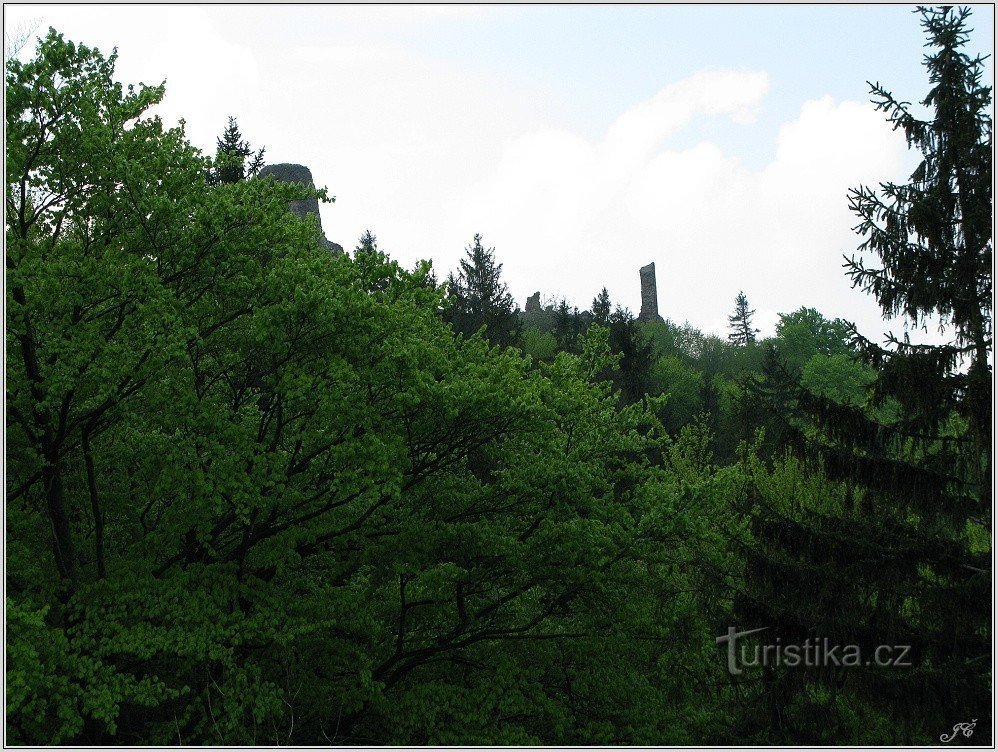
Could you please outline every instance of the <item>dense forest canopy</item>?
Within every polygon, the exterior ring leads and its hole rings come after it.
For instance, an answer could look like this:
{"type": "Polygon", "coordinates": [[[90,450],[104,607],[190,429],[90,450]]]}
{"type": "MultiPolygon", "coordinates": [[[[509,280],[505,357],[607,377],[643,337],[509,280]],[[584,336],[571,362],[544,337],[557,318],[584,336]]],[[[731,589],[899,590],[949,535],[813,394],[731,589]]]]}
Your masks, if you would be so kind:
{"type": "Polygon", "coordinates": [[[969,10],[921,9],[930,79],[926,120],[879,83],[871,87],[876,103],[922,159],[908,183],[856,188],[850,196],[862,258],[847,258],[845,271],[891,315],[944,317],[955,337],[949,345],[877,344],[851,324],[807,307],[781,315],[773,337],[759,339],[747,293],[738,290],[726,339],[671,321],[641,323],[602,287],[586,311],[565,300],[520,312],[502,278],[501,250],[474,234],[459,267],[440,282],[429,261],[403,269],[367,231],[351,254],[333,254],[320,241],[319,226],[288,211],[289,201],[327,197],[324,191],[259,176],[264,161],[230,118],[212,159],[151,113],[165,88],[118,84],[111,56],[48,31],[30,60],[6,62],[7,741],[16,744],[932,744],[960,722],[974,722],[973,743],[991,742],[992,329],[991,90],[981,82],[982,61],[965,56],[969,10]],[[887,646],[896,660],[875,665],[745,663],[734,671],[722,636],[753,628],[785,645],[819,638],[872,655],[887,646]]]}

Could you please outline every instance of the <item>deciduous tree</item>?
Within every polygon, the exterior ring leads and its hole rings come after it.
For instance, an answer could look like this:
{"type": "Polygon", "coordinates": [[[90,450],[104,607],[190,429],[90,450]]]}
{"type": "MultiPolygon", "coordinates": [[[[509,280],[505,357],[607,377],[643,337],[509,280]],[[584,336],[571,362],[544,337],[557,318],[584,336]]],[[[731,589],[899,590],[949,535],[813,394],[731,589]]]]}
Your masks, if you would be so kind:
{"type": "MultiPolygon", "coordinates": [[[[31,62],[7,65],[7,594],[7,739],[24,744],[643,743],[685,738],[689,714],[717,673],[696,571],[672,560],[693,558],[688,496],[713,504],[721,495],[704,471],[688,462],[682,482],[656,461],[666,449],[681,460],[683,443],[666,445],[651,405],[620,409],[611,384],[595,377],[613,366],[606,329],[593,327],[576,355],[563,353],[537,369],[514,348],[498,349],[479,337],[457,338],[438,314],[445,292],[428,281],[428,263],[407,271],[374,249],[356,259],[329,254],[317,244],[317,229],[286,211],[302,187],[252,180],[208,186],[208,163],[183,136],[145,113],[163,95],[162,87],[123,90],[114,80],[114,60],[51,32],[31,62]]],[[[478,239],[462,273],[470,288],[510,313],[497,267],[478,239]]]]}

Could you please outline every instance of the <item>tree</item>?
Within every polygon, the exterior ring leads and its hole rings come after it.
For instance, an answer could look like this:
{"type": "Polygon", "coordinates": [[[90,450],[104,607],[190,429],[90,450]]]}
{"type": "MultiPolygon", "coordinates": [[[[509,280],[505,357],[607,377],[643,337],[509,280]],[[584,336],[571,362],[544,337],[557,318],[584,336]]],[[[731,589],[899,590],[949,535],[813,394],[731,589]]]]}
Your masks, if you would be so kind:
{"type": "Polygon", "coordinates": [[[592,308],[593,322],[602,326],[608,326],[612,309],[610,297],[606,287],[602,287],[601,292],[593,299],[592,308]]]}
{"type": "Polygon", "coordinates": [[[358,244],[355,250],[355,255],[359,254],[376,252],[378,249],[376,236],[372,233],[370,229],[366,229],[358,241],[358,244]]]}
{"type": "Polygon", "coordinates": [[[256,177],[265,165],[265,147],[262,147],[252,154],[250,162],[246,170],[247,177],[256,177]]]}
{"type": "Polygon", "coordinates": [[[829,320],[814,308],[802,307],[796,311],[786,314],[780,314],[776,327],[776,343],[780,360],[795,373],[799,373],[800,369],[815,355],[831,356],[857,353],[851,342],[852,331],[848,323],[841,319],[829,320]]]}
{"type": "Polygon", "coordinates": [[[935,314],[949,327],[954,340],[944,345],[916,345],[891,337],[885,346],[876,345],[852,329],[854,343],[876,375],[869,392],[846,354],[814,356],[803,371],[819,394],[798,383],[786,369],[777,377],[790,409],[780,411],[792,449],[807,462],[809,479],[799,465],[774,484],[774,477],[759,469],[751,522],[756,546],[748,548],[746,592],[737,600],[741,618],[767,625],[787,643],[816,629],[833,642],[861,645],[865,655],[883,643],[910,646],[911,668],[854,673],[846,687],[843,670],[767,670],[762,677],[766,687],[758,713],[765,717],[791,717],[787,708],[808,706],[813,723],[795,722],[778,739],[821,743],[835,725],[851,724],[853,739],[862,740],[863,727],[883,726],[887,738],[898,743],[932,743],[953,716],[976,718],[985,744],[989,742],[991,702],[990,643],[991,366],[987,357],[991,346],[991,89],[981,84],[982,61],[964,55],[969,9],[918,9],[932,52],[924,58],[933,88],[922,102],[932,113],[923,121],[878,84],[870,85],[877,106],[922,154],[922,161],[905,185],[883,184],[879,192],[862,186],[851,193],[850,206],[859,218],[860,249],[877,254],[879,268],[848,258],[845,267],[855,283],[875,296],[886,317],[900,315],[916,326],[935,314]],[[847,366],[858,376],[849,393],[836,390],[847,366]],[[783,498],[802,483],[811,488],[792,494],[799,504],[783,498]]]}
{"type": "MultiPolygon", "coordinates": [[[[8,517],[8,650],[8,731],[21,740],[52,744],[67,739],[99,740],[153,721],[157,708],[203,686],[186,682],[188,661],[203,662],[174,638],[203,619],[214,619],[185,575],[163,578],[151,573],[197,538],[196,507],[186,507],[192,487],[175,472],[202,473],[213,461],[209,450],[183,469],[196,416],[209,420],[209,410],[189,411],[208,399],[203,379],[225,378],[210,366],[222,338],[236,344],[265,293],[265,270],[278,252],[315,242],[307,227],[284,221],[291,192],[282,187],[244,184],[209,189],[204,179],[209,163],[186,141],[182,128],[167,129],[146,111],[163,96],[163,87],[123,87],[113,79],[116,57],[69,41],[50,28],[29,62],[7,61],[5,81],[8,173],[5,187],[8,300],[7,359],[8,517]],[[151,629],[143,643],[124,636],[143,619],[151,629]],[[146,485],[154,474],[169,491],[163,497],[146,485]],[[180,610],[166,607],[171,591],[184,598],[180,610]],[[119,609],[117,619],[107,617],[107,609],[119,609]],[[160,656],[151,664],[142,654],[160,656]]],[[[236,379],[260,393],[266,391],[263,371],[245,367],[236,379]]],[[[214,480],[200,476],[208,484],[195,494],[204,501],[214,480]]]]}
{"type": "MultiPolygon", "coordinates": [[[[162,87],[138,87],[123,95],[112,79],[115,55],[107,59],[86,46],[75,47],[50,28],[31,61],[8,60],[6,65],[7,127],[6,239],[8,280],[8,348],[17,355],[8,361],[8,413],[12,452],[24,474],[12,495],[16,499],[36,483],[42,484],[59,589],[70,593],[80,584],[80,550],[72,528],[75,515],[64,476],[69,453],[78,454],[114,422],[116,411],[161,362],[158,336],[164,336],[161,298],[148,284],[151,265],[169,263],[156,244],[163,242],[154,225],[143,225],[142,215],[178,216],[189,209],[181,200],[169,206],[178,176],[197,159],[176,130],[164,132],[158,120],[138,118],[162,97],[162,87]],[[81,283],[81,291],[72,299],[46,293],[45,282],[56,285],[63,274],[81,283]],[[130,192],[147,182],[155,187],[137,201],[130,192]],[[178,169],[163,177],[166,161],[175,159],[178,169]],[[145,255],[129,253],[142,241],[145,255]],[[113,283],[122,274],[130,281],[126,286],[113,283]],[[139,342],[141,330],[149,341],[139,342]]],[[[104,556],[100,513],[95,509],[95,547],[88,559],[102,571],[104,556]]]]}
{"type": "Polygon", "coordinates": [[[756,311],[750,309],[745,292],[740,292],[736,298],[736,305],[734,313],[728,318],[731,331],[728,336],[729,341],[735,345],[748,345],[755,343],[755,336],[760,330],[752,328],[751,319],[756,311]]]}
{"type": "Polygon", "coordinates": [[[639,323],[628,309],[618,306],[610,318],[609,334],[611,350],[620,357],[619,370],[612,375],[615,384],[620,391],[622,404],[630,404],[640,401],[649,390],[651,370],[655,355],[651,340],[645,335],[639,323]]]}
{"type": "Polygon", "coordinates": [[[810,392],[842,404],[850,404],[860,408],[867,403],[869,387],[876,381],[876,373],[868,365],[857,361],[854,355],[848,354],[826,355],[816,354],[805,364],[800,377],[800,385],[810,392]]]}
{"type": "Polygon", "coordinates": [[[555,323],[554,328],[554,334],[560,350],[568,352],[578,352],[579,339],[584,329],[583,317],[577,307],[570,306],[566,299],[562,298],[558,303],[554,312],[555,323]]]}
{"type": "Polygon", "coordinates": [[[974,473],[982,501],[987,507],[991,496],[991,364],[988,359],[993,342],[991,299],[993,291],[992,262],[992,89],[983,85],[984,58],[970,59],[963,50],[969,35],[967,24],[970,8],[921,9],[922,23],[935,51],[924,59],[933,87],[921,103],[934,111],[931,120],[921,120],[878,83],[871,86],[875,104],[921,153],[923,158],[906,185],[882,184],[882,195],[864,186],[850,192],[850,207],[861,219],[855,230],[865,239],[859,249],[875,252],[883,266],[867,267],[861,258],[846,258],[846,266],[853,283],[875,296],[886,316],[902,315],[918,326],[933,314],[954,335],[950,345],[920,346],[891,337],[885,349],[860,336],[857,341],[880,372],[875,400],[897,399],[925,427],[936,428],[954,410],[967,420],[974,453],[982,453],[986,460],[974,473]]]}
{"type": "Polygon", "coordinates": [[[667,394],[668,398],[660,414],[664,427],[672,434],[676,434],[685,426],[691,423],[697,415],[702,414],[702,400],[704,384],[703,375],[680,358],[674,355],[666,355],[656,359],[652,367],[650,376],[652,389],[657,394],[667,394]]]}
{"type": "Polygon", "coordinates": [[[40,21],[37,19],[31,19],[20,22],[16,27],[10,30],[5,29],[4,34],[4,45],[3,54],[5,62],[10,59],[19,55],[21,51],[38,28],[40,21]]]}
{"type": "Polygon", "coordinates": [[[643,744],[688,738],[692,713],[718,677],[707,606],[697,600],[700,573],[673,560],[692,557],[690,499],[717,509],[726,489],[686,456],[698,456],[694,439],[667,446],[684,479],[655,464],[667,448],[651,404],[619,408],[611,384],[594,377],[614,364],[605,328],[592,327],[578,355],[562,353],[538,369],[514,348],[496,349],[479,337],[457,338],[438,315],[444,292],[427,282],[428,264],[407,272],[379,251],[335,258],[315,243],[314,227],[288,219],[287,205],[303,188],[254,179],[209,186],[206,159],[176,130],[145,114],[163,95],[163,87],[124,89],[114,79],[114,60],[49,31],[30,63],[8,62],[6,228],[8,282],[7,381],[7,739],[24,744],[484,743],[643,744]]]}
{"type": "Polygon", "coordinates": [[[248,142],[243,139],[235,117],[229,115],[227,127],[217,141],[215,164],[212,173],[213,182],[222,183],[234,183],[249,177],[255,176],[264,165],[265,146],[253,153],[248,142]],[[249,157],[250,162],[247,168],[246,161],[249,157]]]}
{"type": "Polygon", "coordinates": [[[506,284],[501,278],[502,264],[495,261],[495,248],[486,248],[482,243],[482,235],[476,234],[471,245],[467,246],[465,258],[461,259],[457,275],[450,273],[447,284],[453,303],[447,317],[456,331],[468,337],[484,327],[486,337],[493,345],[508,346],[517,342],[520,331],[520,323],[517,309],[506,284]]]}
{"type": "Polygon", "coordinates": [[[523,352],[535,361],[552,362],[559,351],[557,339],[551,332],[543,332],[536,327],[526,327],[523,333],[523,352]]]}

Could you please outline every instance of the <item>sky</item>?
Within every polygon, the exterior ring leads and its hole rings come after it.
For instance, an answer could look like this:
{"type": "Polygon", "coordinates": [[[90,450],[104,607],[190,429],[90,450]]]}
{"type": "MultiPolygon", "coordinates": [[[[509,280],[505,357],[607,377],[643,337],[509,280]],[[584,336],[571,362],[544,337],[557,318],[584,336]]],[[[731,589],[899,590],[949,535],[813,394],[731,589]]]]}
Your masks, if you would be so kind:
{"type": "MultiPolygon", "coordinates": [[[[118,53],[117,77],[124,83],[166,83],[166,98],[156,111],[170,125],[183,118],[189,139],[210,154],[229,114],[237,117],[243,136],[255,147],[266,146],[267,161],[303,163],[336,200],[320,209],[325,236],[351,250],[365,228],[375,232],[381,248],[408,267],[428,257],[442,278],[455,266],[476,232],[494,249],[518,305],[535,291],[586,308],[604,285],[613,301],[637,313],[640,306],[639,267],[656,262],[660,314],[723,335],[738,292],[744,290],[764,336],[772,333],[779,314],[807,306],[851,321],[875,341],[886,331],[903,332],[900,322],[884,322],[873,297],[852,288],[840,265],[859,245],[846,196],[851,187],[906,180],[918,159],[871,105],[868,81],[880,81],[902,99],[918,103],[930,88],[922,63],[924,38],[912,5],[406,6],[4,5],[5,33],[52,26],[72,40],[118,53]]],[[[993,6],[974,4],[972,53],[993,54],[993,6]]],[[[915,331],[915,342],[938,338],[915,331]]]]}

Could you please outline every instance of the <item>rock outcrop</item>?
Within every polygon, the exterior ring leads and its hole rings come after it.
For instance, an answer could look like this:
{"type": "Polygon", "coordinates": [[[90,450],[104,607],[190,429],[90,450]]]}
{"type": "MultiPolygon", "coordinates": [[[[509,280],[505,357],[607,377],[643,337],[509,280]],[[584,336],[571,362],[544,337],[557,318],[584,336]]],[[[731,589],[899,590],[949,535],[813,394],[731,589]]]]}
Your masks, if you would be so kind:
{"type": "Polygon", "coordinates": [[[533,312],[541,310],[540,301],[540,293],[539,291],[528,297],[526,301],[525,312],[533,312]]]}
{"type": "MultiPolygon", "coordinates": [[[[286,163],[282,164],[268,165],[261,169],[258,175],[261,179],[272,175],[275,181],[300,183],[314,189],[314,182],[310,170],[303,165],[286,163]]],[[[307,199],[290,201],[289,209],[303,220],[309,215],[314,215],[319,222],[320,238],[320,243],[335,254],[343,254],[343,248],[339,244],[329,241],[322,232],[322,227],[318,201],[315,197],[307,199]]]]}
{"type": "Polygon", "coordinates": [[[639,269],[641,288],[641,306],[638,321],[645,323],[664,323],[664,319],[659,315],[658,306],[655,264],[653,262],[639,269]]]}

